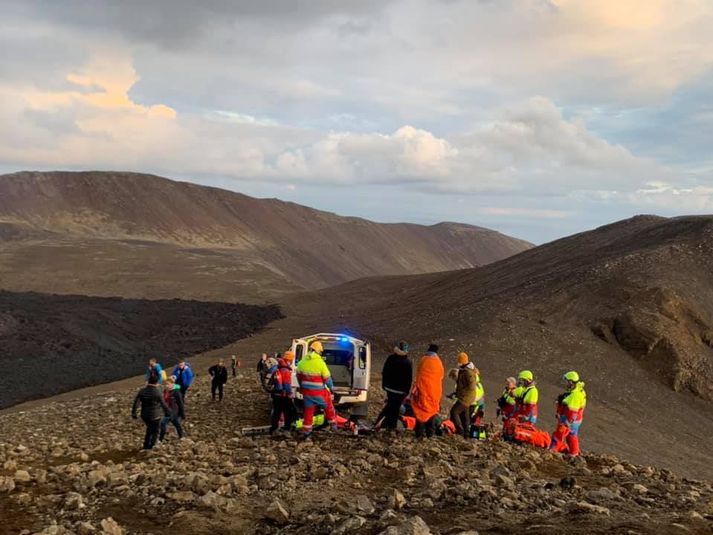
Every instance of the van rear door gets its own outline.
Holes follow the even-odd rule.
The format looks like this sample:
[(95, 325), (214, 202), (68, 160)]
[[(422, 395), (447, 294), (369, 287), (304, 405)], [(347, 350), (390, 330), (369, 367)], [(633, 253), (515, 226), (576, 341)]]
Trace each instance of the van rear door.
[(369, 342), (364, 342), (366, 343), (356, 345), (355, 350), (356, 350), (353, 374), (353, 388), (364, 391), (368, 391), (370, 380), (371, 356), (371, 348)]
[(308, 350), (308, 344), (306, 340), (300, 339), (294, 339), (292, 345), (292, 352), (294, 353), (295, 357), (293, 365), (292, 382), (292, 386), (295, 391), (298, 389), (299, 385), (297, 378), (296, 367), (300, 360), (307, 354)]

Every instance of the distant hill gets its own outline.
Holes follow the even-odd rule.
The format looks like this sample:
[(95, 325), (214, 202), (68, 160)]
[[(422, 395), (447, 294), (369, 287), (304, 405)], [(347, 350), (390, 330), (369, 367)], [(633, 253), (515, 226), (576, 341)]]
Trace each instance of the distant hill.
[(452, 223), (424, 226), (412, 224), (382, 224), (351, 217), (345, 217), (274, 199), (257, 199), (225, 190), (175, 181), (151, 175), (116, 172), (22, 172), (0, 176), (0, 287), (12, 290), (154, 298), (176, 297), (221, 300), (265, 300), (297, 290), (317, 289), (368, 276), (413, 274), (468, 268), (487, 264), (531, 248), (531, 244), (484, 228)]

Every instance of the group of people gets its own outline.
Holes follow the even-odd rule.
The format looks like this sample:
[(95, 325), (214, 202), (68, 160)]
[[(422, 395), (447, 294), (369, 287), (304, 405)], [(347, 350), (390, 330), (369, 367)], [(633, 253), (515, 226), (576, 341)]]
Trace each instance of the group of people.
[[(455, 367), (447, 375), (454, 383), (454, 390), (445, 397), (454, 400), (447, 421), (440, 417), (445, 369), (437, 345), (431, 344), (419, 361), (414, 374), (407, 341), (400, 341), (385, 361), (382, 371), (382, 386), (386, 395), (385, 405), (376, 420), (375, 429), (395, 430), (400, 424), (414, 430), (417, 438), (434, 436), (444, 429), (462, 436), (480, 438), (485, 410), (485, 392), (478, 369), (465, 351), (457, 354)], [(263, 353), (257, 367), (272, 398), (270, 434), (299, 427), (305, 439), (312, 435), (317, 411), (321, 411), (320, 421), (334, 430), (341, 419), (337, 416), (332, 399), (334, 386), (329, 369), (323, 357), (324, 349), (320, 340), (311, 341), (306, 355), (294, 367), (295, 355), (290, 351), (270, 357)], [(151, 449), (156, 442), (164, 439), (168, 425), (173, 424), (180, 439), (184, 434), (181, 423), (185, 417), (185, 397), (195, 375), (186, 361), (179, 362), (168, 377), (156, 360), (152, 359), (146, 372), (147, 384), (136, 396), (131, 414), (136, 418), (139, 407), (146, 426), (144, 449)], [(497, 415), (503, 423), (503, 439), (512, 439), (518, 426), (534, 426), (538, 420), (539, 391), (532, 370), (523, 370), (516, 377), (507, 377), (504, 389), (497, 400)], [(579, 432), (586, 403), (584, 384), (576, 370), (564, 374), (565, 391), (556, 399), (556, 427), (547, 443), (552, 450), (577, 456), (580, 452)], [(212, 399), (222, 401), (229, 374), (222, 359), (209, 368)], [(293, 388), (293, 372), (297, 379), (304, 406), (303, 418), (298, 421)], [(233, 356), (231, 365), (234, 377), (237, 359)]]
[[(143, 449), (152, 449), (159, 442), (164, 441), (169, 424), (175, 428), (179, 439), (185, 435), (182, 423), (186, 417), (185, 407), (187, 393), (193, 382), (195, 374), (191, 367), (185, 360), (180, 360), (169, 376), (158, 361), (152, 358), (145, 373), (146, 385), (137, 393), (132, 406), (132, 417), (137, 420), (139, 413), (146, 427), (143, 445)], [(229, 373), (222, 358), (207, 371), (211, 377), (211, 394), (213, 401), (222, 401), (224, 396), (224, 386), (228, 381)], [(238, 361), (236, 357), (231, 356), (232, 368), (234, 378)]]
[[(447, 374), (455, 383), (455, 391), (446, 397), (456, 400), (450, 410), (450, 422), (443, 422), (439, 417), (443, 392), (445, 369), (435, 344), (430, 345), (427, 352), (421, 357), (414, 377), (408, 352), (409, 348), (405, 341), (400, 341), (385, 361), (382, 372), (382, 386), (386, 395), (385, 407), (377, 419), (377, 426), (387, 429), (395, 429), (400, 421), (407, 422), (410, 416), (415, 420), (414, 426), (417, 437), (430, 437), (437, 433), (439, 425), (448, 423), (455, 433), (471, 438), (480, 430), (485, 411), (485, 391), (480, 378), (480, 372), (464, 351), (456, 356), (457, 366)], [(556, 400), (556, 427), (549, 442), (549, 448), (575, 456), (580, 454), (579, 433), (587, 398), (583, 382), (576, 371), (568, 371), (562, 378), (566, 390)], [(508, 376), (505, 388), (497, 400), (497, 416), (503, 421), (503, 439), (513, 439), (512, 432), (519, 425), (537, 425), (539, 393), (533, 372), (529, 370), (522, 370), (516, 378)]]

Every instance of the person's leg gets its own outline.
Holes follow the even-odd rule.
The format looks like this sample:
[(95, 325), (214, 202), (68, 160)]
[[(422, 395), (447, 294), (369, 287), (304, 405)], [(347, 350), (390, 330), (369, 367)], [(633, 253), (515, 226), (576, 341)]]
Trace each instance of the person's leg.
[(580, 449), (578, 433), (581, 422), (578, 422), (569, 424), (569, 433), (566, 438), (567, 441), (567, 445), (570, 455), (574, 456), (578, 456), (580, 453)]
[(166, 432), (168, 423), (171, 421), (171, 417), (163, 417), (160, 422), (159, 437), (159, 441), (163, 441), (165, 437)]
[(313, 420), (315, 411), (315, 405), (312, 403), (305, 400), (303, 415), (303, 424), (302, 429), (305, 436), (309, 435), (312, 431)]
[(457, 400), (453, 405), (450, 411), (450, 419), (454, 424), (456, 429), (456, 433), (463, 435), (464, 431), (462, 424), (462, 417), (461, 419), (463, 405)]
[(270, 434), (274, 433), (279, 427), (279, 421), (284, 411), (283, 406), (282, 397), (273, 394), (272, 398), (273, 408), (271, 417), (271, 421)]
[(151, 444), (150, 446), (151, 438), (151, 421), (149, 420), (144, 420), (145, 425), (146, 427), (144, 439), (143, 444), (143, 449), (146, 450), (151, 449)]
[(212, 381), (211, 384), (211, 392), (212, 400), (215, 401), (216, 399), (216, 391), (218, 387), (218, 384), (214, 381)]
[(434, 414), (425, 424), (425, 430), (426, 436), (427, 438), (431, 438), (434, 436), (435, 432), (435, 416)]
[(325, 416), (325, 421), (333, 427), (336, 426), (336, 412), (329, 392), (325, 392), (324, 397), (324, 404), (323, 408)]
[(384, 427), (388, 429), (396, 429), (401, 406), (405, 396), (397, 393), (387, 392), (387, 404), (385, 408), (385, 418)]
[(150, 420), (148, 427), (148, 448), (146, 449), (151, 449), (155, 446), (158, 436), (160, 424), (161, 419)]
[(384, 428), (386, 424), (386, 418), (388, 407), (388, 392), (387, 394), (387, 398), (384, 403), (384, 405), (381, 410), (375, 421), (375, 429), (378, 425), (378, 428)]
[(425, 423), (418, 420), (416, 420), (415, 429), (415, 434), (416, 438), (423, 438), (425, 430)]
[(179, 439), (183, 438), (184, 434), (184, 432), (182, 426), (180, 417), (176, 417), (172, 419), (171, 418), (171, 422), (175, 428), (177, 432), (178, 436)]
[(284, 428), (289, 431), (292, 427), (297, 418), (297, 413), (295, 405), (293, 399), (289, 398), (285, 398), (285, 413)]
[(219, 386), (219, 400), (222, 401), (224, 396), (224, 384), (221, 383)]
[(468, 406), (461, 404), (462, 408), (459, 415), (460, 421), (460, 426), (462, 430), (461, 434), (468, 439), (469, 435), (470, 423), (469, 410)]

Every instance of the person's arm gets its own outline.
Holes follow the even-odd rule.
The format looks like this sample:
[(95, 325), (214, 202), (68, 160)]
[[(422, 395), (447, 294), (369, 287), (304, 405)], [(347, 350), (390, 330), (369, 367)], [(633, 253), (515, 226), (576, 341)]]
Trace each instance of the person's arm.
[(162, 393), (156, 389), (156, 394), (164, 411), (165, 416), (170, 416), (170, 409), (167, 404)]
[(330, 391), (334, 391), (334, 386), (329, 369), (327, 365), (324, 361), (320, 359), (322, 363), (322, 371), (321, 373), (324, 383)]
[(137, 417), (137, 413), (140, 403), (140, 391), (135, 397), (133, 402), (132, 409), (132, 418), (136, 419)]
[(216, 369), (216, 365), (209, 367), (208, 371), (209, 375), (213, 378), (215, 377)]

